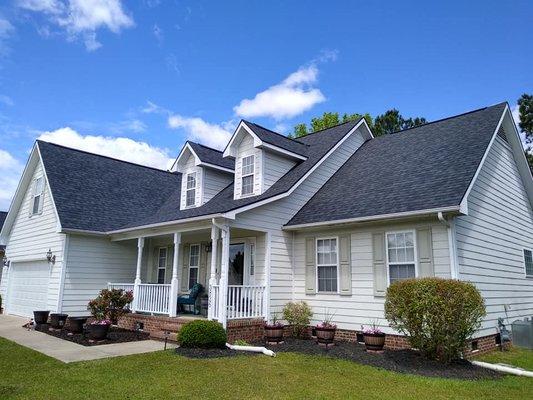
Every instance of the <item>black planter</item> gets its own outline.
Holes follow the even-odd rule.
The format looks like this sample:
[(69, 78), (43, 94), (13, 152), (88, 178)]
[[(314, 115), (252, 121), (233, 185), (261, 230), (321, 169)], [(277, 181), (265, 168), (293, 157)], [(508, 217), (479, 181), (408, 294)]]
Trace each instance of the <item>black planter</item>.
[(47, 323), (50, 312), (51, 311), (34, 311), (34, 322), (36, 325), (40, 325), (45, 324)]
[(88, 333), (89, 339), (93, 340), (97, 340), (97, 341), (106, 339), (110, 326), (109, 324), (92, 324), (88, 325)]
[(69, 323), (69, 330), (73, 333), (83, 333), (83, 327), (86, 322), (88, 318), (86, 317), (71, 317), (68, 319)]
[(65, 325), (68, 316), (67, 314), (53, 313), (51, 314), (50, 315), (50, 324), (52, 328), (57, 329), (63, 329)]

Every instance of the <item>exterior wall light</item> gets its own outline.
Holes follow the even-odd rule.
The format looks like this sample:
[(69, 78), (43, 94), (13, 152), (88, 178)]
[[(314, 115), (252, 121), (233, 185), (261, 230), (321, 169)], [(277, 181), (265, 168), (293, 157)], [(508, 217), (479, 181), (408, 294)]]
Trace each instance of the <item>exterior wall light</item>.
[(55, 264), (56, 257), (52, 252), (50, 247), (47, 253), (46, 252), (46, 257), (49, 263)]

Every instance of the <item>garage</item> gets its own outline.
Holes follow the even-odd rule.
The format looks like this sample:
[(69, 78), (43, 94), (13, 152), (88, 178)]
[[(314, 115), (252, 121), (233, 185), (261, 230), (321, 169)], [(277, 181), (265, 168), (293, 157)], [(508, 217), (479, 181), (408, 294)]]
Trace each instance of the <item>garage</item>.
[(49, 265), (47, 261), (35, 261), (31, 262), (26, 262), (12, 263), (8, 273), (8, 285), (7, 312), (11, 314), (28, 317), (33, 316), (33, 310), (44, 310), (48, 309), (47, 305), (49, 276)]

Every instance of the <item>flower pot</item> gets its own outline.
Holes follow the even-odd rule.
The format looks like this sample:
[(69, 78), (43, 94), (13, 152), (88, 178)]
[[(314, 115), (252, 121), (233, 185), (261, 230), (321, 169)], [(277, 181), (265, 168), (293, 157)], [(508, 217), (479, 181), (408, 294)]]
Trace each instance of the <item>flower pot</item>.
[(67, 314), (53, 313), (51, 314), (50, 315), (50, 324), (52, 328), (57, 329), (63, 329), (65, 325), (68, 316)]
[(266, 342), (269, 343), (279, 343), (283, 342), (284, 328), (283, 326), (275, 325), (265, 325), (264, 330), (265, 328), (265, 332)]
[(50, 312), (51, 311), (35, 311), (33, 312), (34, 316), (34, 322), (36, 325), (40, 325), (45, 324), (47, 323)]
[(83, 327), (86, 322), (88, 318), (86, 317), (71, 317), (68, 319), (69, 323), (69, 328), (70, 332), (75, 333), (83, 333)]
[(317, 326), (316, 328), (315, 326), (315, 331), (317, 339), (318, 344), (327, 346), (333, 344), (336, 331), (336, 327), (321, 327)]
[(384, 351), (383, 350), (385, 342), (385, 333), (374, 333), (376, 334), (365, 333), (364, 336), (364, 340), (367, 351), (376, 352)]
[(89, 339), (98, 341), (106, 339), (110, 326), (109, 324), (92, 324), (88, 325), (88, 331)]

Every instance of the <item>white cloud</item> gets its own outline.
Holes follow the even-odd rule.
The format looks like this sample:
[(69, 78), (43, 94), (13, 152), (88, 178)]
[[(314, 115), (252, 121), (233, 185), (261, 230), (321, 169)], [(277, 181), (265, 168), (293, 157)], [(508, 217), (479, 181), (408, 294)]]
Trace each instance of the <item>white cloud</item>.
[(18, 184), (23, 168), (23, 164), (12, 156), (10, 153), (4, 150), (0, 149), (0, 211), (4, 211), (8, 210), (10, 203)]
[(228, 142), (232, 134), (231, 129), (231, 123), (221, 124), (215, 124), (209, 123), (198, 117), (185, 117), (175, 114), (168, 117), (168, 126), (173, 129), (183, 128), (187, 134), (189, 139), (218, 149), (223, 149)]
[(64, 30), (70, 40), (82, 39), (88, 51), (93, 51), (101, 47), (101, 43), (97, 40), (96, 33), (97, 29), (106, 28), (115, 33), (119, 33), (122, 29), (132, 27), (134, 22), (131, 16), (127, 14), (123, 7), (121, 0), (18, 0), (18, 7), (37, 13), (41, 13), (45, 15), (49, 22), (56, 25)]
[(519, 124), (520, 120), (519, 113), (519, 107), (520, 106), (516, 105), (515, 106), (511, 108), (511, 111), (513, 119), (518, 131), (524, 147), (526, 146), (526, 137), (525, 133), (520, 130)]
[(87, 135), (83, 135), (68, 127), (64, 127), (56, 130), (44, 132), (38, 137), (38, 139), (90, 152), (140, 164), (154, 167), (162, 169), (169, 169), (174, 159), (169, 155), (169, 150), (151, 146), (144, 142), (140, 142), (124, 137), (111, 137)]
[(302, 67), (290, 75), (280, 83), (270, 87), (264, 91), (260, 92), (252, 99), (244, 99), (238, 105), (234, 107), (234, 111), (237, 115), (245, 118), (264, 117), (270, 117), (279, 120), (295, 117), (310, 109), (317, 104), (325, 101), (325, 97), (318, 88), (313, 87), (317, 80), (319, 70), (314, 63), (306, 67)]
[(6, 43), (9, 38), (10, 38), (14, 31), (15, 30), (13, 26), (8, 20), (1, 18), (0, 19), (0, 56), (5, 55), (9, 53), (9, 48)]

